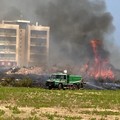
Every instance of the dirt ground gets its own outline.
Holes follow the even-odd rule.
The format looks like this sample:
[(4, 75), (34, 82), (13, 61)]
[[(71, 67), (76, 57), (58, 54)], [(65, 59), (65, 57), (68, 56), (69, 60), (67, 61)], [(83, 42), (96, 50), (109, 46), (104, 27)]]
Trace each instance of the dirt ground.
[[(36, 117), (41, 120), (47, 120), (51, 119), (51, 120), (53, 119), (47, 116), (54, 116), (54, 120), (65, 120), (65, 116), (66, 117), (72, 118), (69, 120), (73, 119), (80, 120), (78, 119), (85, 120), (118, 120), (120, 119), (120, 115), (98, 115), (94, 114), (94, 115), (91, 113), (90, 112), (95, 110), (100, 111), (105, 111), (120, 112), (116, 110), (104, 109), (106, 110), (102, 109), (98, 109), (86, 108), (72, 108), (74, 109), (68, 108), (56, 108), (58, 107), (50, 108), (38, 108), (40, 109), (29, 107), (16, 107), (18, 108), (14, 110), (12, 106), (8, 105), (0, 105), (0, 111), (4, 111), (4, 114), (2, 115), (0, 115), (0, 117), (4, 118), (15, 117), (20, 118), (21, 120), (23, 119)], [(88, 112), (85, 113), (85, 111), (86, 111)], [(84, 111), (84, 114), (83, 112)]]

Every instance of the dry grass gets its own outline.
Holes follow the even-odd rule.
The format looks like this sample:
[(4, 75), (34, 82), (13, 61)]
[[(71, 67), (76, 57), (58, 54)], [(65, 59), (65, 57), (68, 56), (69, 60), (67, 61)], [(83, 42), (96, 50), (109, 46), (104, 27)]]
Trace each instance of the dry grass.
[(120, 118), (120, 104), (119, 99), (120, 101), (120, 96), (119, 91), (112, 91), (106, 90), (102, 91), (90, 90), (92, 91), (86, 90), (60, 90), (62, 91), (56, 90), (50, 90), (35, 88), (2, 88), (4, 87), (0, 88), (0, 120), (29, 120), (83, 120), (81, 119), (88, 120), (119, 120)]

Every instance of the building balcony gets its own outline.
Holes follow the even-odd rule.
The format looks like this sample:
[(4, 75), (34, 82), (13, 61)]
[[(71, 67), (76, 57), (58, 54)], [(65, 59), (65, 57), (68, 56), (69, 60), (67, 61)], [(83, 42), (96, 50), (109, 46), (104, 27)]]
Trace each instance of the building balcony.
[(44, 52), (30, 52), (30, 56), (33, 57), (33, 56), (37, 58), (38, 57), (42, 57), (47, 55), (46, 52), (42, 53)]
[(16, 37), (16, 35), (10, 35), (0, 34), (0, 37), (9, 37), (7, 38), (12, 37)]
[(37, 35), (33, 35), (29, 38), (34, 39), (39, 39), (39, 38), (43, 39), (47, 39), (47, 36), (45, 35), (39, 35), (35, 36)]
[(0, 51), (0, 54), (16, 54), (16, 52), (12, 51)]
[(32, 47), (46, 47), (48, 45), (44, 44), (40, 43), (42, 44), (32, 43), (29, 45)]
[(2, 43), (0, 41), (0, 45), (7, 46), (16, 46), (16, 44), (14, 43), (4, 43), (6, 42)]
[(14, 61), (12, 62), (16, 61), (16, 58), (6, 58), (0, 57), (0, 61), (12, 61), (10, 62)]

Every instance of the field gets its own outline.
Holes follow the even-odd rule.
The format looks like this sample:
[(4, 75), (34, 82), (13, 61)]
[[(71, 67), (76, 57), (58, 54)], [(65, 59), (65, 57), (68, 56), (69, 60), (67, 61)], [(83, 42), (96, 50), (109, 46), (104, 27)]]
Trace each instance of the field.
[(0, 87), (0, 120), (119, 120), (120, 118), (120, 91), (118, 90), (114, 91), (110, 90), (51, 90), (36, 88), (20, 88), (4, 87)]

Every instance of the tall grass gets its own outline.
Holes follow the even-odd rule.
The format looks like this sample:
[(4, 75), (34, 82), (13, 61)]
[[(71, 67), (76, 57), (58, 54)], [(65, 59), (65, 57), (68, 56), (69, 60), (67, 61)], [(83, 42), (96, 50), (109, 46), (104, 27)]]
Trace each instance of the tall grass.
[(18, 106), (22, 106), (25, 107), (25, 106), (38, 108), (43, 107), (57, 107), (80, 108), (96, 108), (111, 109), (115, 109), (120, 110), (120, 90), (116, 91), (108, 90), (99, 90), (101, 91), (93, 90), (54, 90), (49, 90), (37, 88), (19, 88), (5, 87), (1, 87), (0, 90), (0, 103), (7, 104), (14, 104)]

